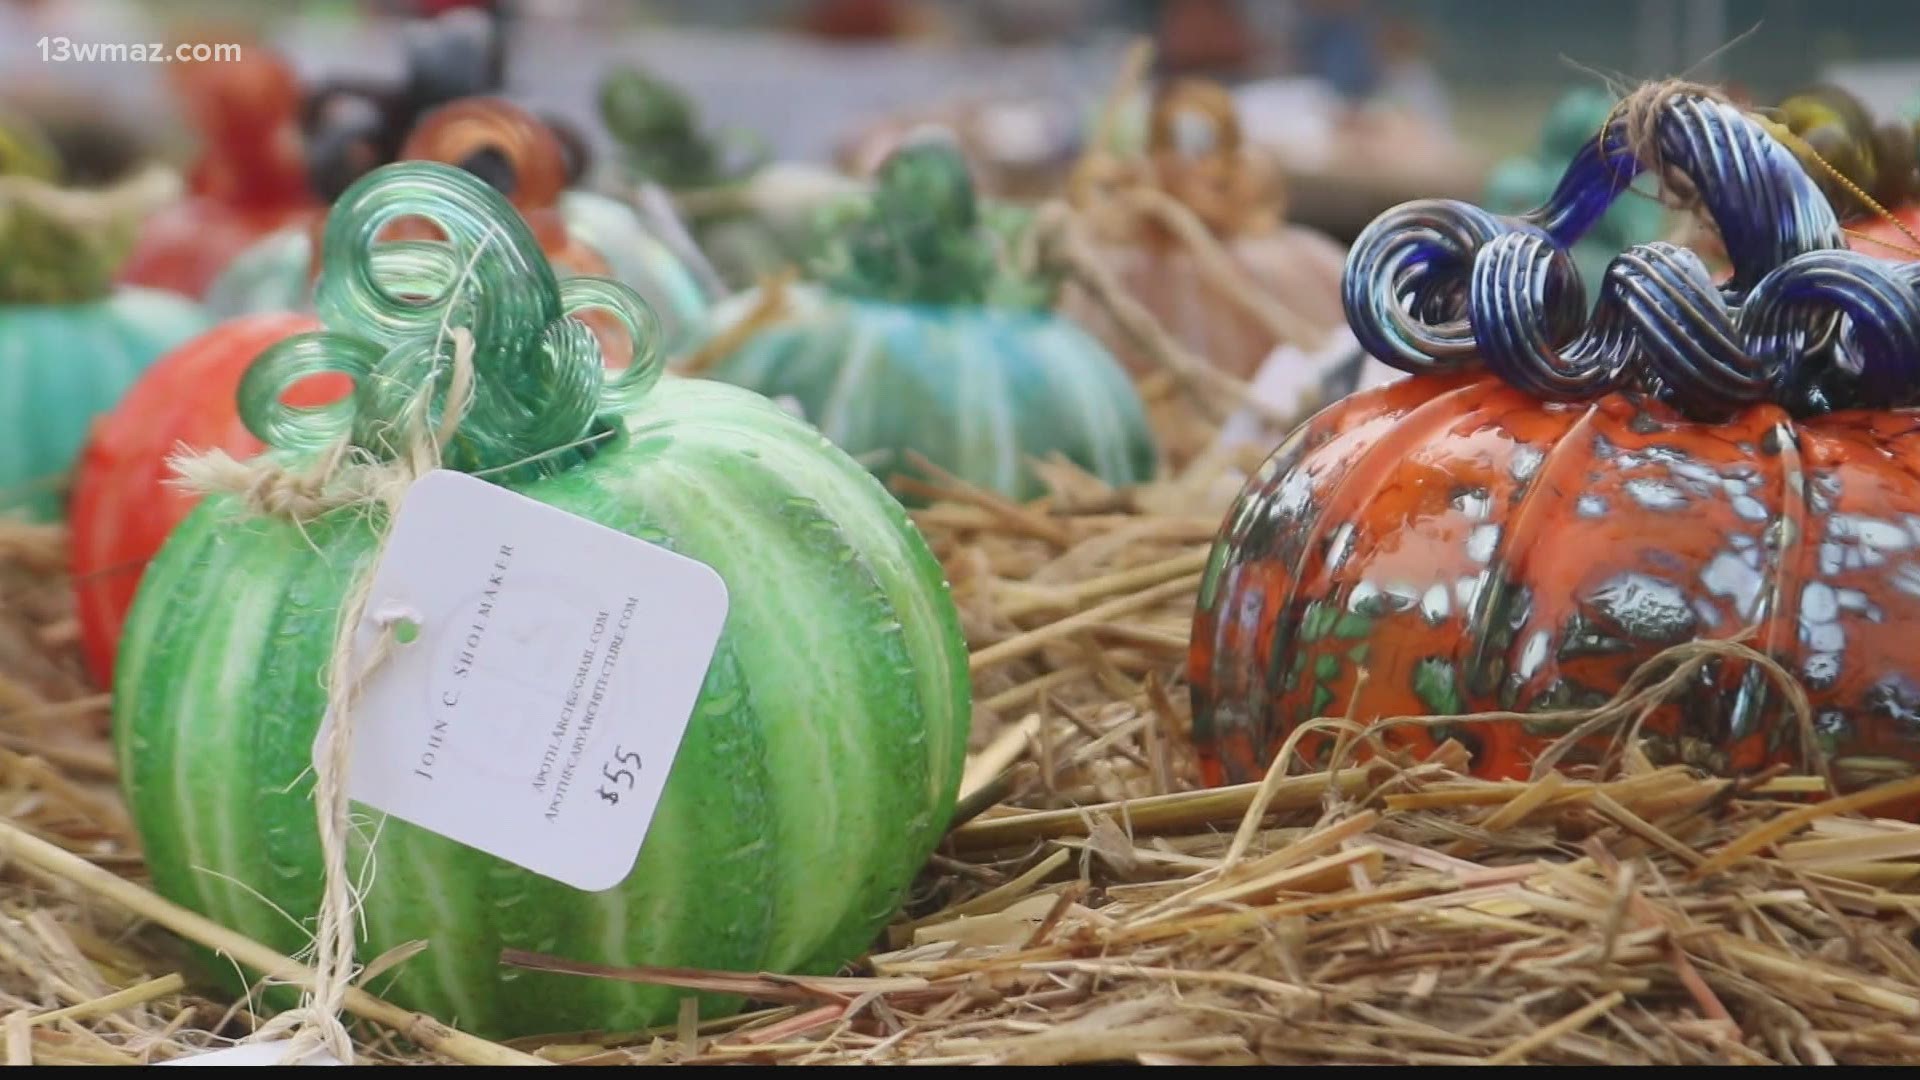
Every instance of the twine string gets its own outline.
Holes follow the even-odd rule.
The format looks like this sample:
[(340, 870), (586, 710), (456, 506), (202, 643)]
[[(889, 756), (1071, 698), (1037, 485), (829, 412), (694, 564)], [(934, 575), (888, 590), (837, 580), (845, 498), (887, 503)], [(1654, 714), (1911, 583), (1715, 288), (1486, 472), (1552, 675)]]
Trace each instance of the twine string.
[[(282, 1064), (293, 1064), (319, 1048), (341, 1062), (352, 1062), (352, 1044), (339, 1015), (358, 969), (355, 953), (358, 897), (347, 857), (353, 831), (347, 781), (356, 706), (368, 681), (396, 651), (401, 613), (384, 611), (374, 619), (375, 634), (363, 660), (357, 658), (358, 639), (371, 597), (371, 568), (358, 575), (342, 606), (327, 672), (328, 701), (320, 751), (314, 759), (314, 791), (323, 867), (323, 889), (314, 938), (315, 982), (304, 994), (301, 1006), (274, 1017), (254, 1037), (266, 1041), (292, 1032)], [(417, 405), (408, 412), (407, 452), (384, 471), (384, 481), (367, 497), (385, 509), (389, 528), (407, 491), (419, 477), (439, 466), (441, 448), (453, 435), (472, 400), (474, 339), (465, 327), (450, 327), (447, 332), (455, 348), (446, 411), (431, 429), (425, 422), (428, 387), (419, 388)]]

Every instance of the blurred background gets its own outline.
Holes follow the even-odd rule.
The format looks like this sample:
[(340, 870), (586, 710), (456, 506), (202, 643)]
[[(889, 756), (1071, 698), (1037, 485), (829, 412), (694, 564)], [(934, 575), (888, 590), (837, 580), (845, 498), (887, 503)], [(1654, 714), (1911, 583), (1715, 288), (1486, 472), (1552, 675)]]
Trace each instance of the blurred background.
[(1846, 86), (1877, 112), (1912, 117), (1920, 104), (1920, 4), (1912, 0), (1633, 0), (1581, 5), (1523, 0), (506, 0), (468, 5), (455, 0), (294, 0), (270, 4), (233, 0), (0, 0), (0, 104), (110, 119), (166, 155), (188, 158), (192, 141), (166, 91), (164, 65), (47, 60), (42, 39), (63, 35), (77, 42), (170, 41), (192, 26), (208, 41), (240, 33), (276, 46), (305, 80), (390, 78), (403, 64), (401, 21), (461, 5), (488, 8), (511, 24), (506, 80), (512, 96), (544, 113), (570, 118), (588, 142), (607, 147), (593, 104), (597, 80), (612, 65), (635, 62), (684, 89), (706, 126), (758, 142), (774, 159), (849, 164), (877, 129), (965, 113), (990, 154), (1009, 163), (1009, 175), (1068, 159), (1082, 142), (1131, 40), (1146, 34), (1156, 40), (1155, 72), (1209, 75), (1234, 88), (1247, 134), (1279, 151), (1293, 186), (1292, 217), (1344, 237), (1403, 190), (1455, 195), (1478, 190), (1491, 163), (1535, 145), (1547, 112), (1567, 89), (1680, 75), (1723, 84), (1745, 100), (1768, 102), (1817, 80)]

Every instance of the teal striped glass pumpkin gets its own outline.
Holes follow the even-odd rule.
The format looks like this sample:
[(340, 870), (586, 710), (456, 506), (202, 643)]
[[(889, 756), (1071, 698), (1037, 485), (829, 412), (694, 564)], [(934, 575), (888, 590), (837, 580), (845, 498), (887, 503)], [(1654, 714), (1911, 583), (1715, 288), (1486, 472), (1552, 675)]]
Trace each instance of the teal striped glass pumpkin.
[[(60, 514), (67, 474), (85, 442), (93, 419), (110, 410), (148, 365), (208, 325), (199, 306), (173, 294), (133, 287), (110, 287), (103, 250), (83, 226), (63, 221), (19, 195), (0, 203), (0, 514), (50, 520)], [(13, 177), (23, 190), (35, 182)]]
[[(577, 891), (393, 818), (373, 830), (377, 872), (363, 902), (362, 961), (415, 938), (430, 948), (381, 981), (389, 999), (494, 1037), (577, 1029), (629, 1030), (675, 1017), (680, 990), (501, 968), (501, 949), (521, 948), (610, 965), (658, 964), (747, 971), (828, 972), (864, 950), (894, 909), (952, 814), (970, 715), (967, 653), (940, 568), (898, 504), (857, 464), (764, 398), (715, 383), (664, 376), (657, 351), (643, 350), (624, 371), (604, 371), (594, 336), (574, 317), (592, 310), (650, 344), (645, 307), (625, 288), (597, 278), (555, 279), (530, 231), (492, 189), (462, 171), (414, 161), (380, 168), (359, 181), (332, 210), (317, 303), (327, 332), (290, 339), (261, 355), (240, 389), (242, 414), (279, 460), (306, 461), (343, 436), (375, 455), (395, 413), (377, 405), (431, 384), (444, 396), (451, 355), (441, 320), (472, 321), (476, 342), (473, 406), (443, 451), (444, 466), (483, 475), (522, 494), (707, 563), (722, 576), (731, 598), (726, 626), (637, 863), (625, 883), (599, 894)], [(323, 884), (308, 763), (326, 699), (321, 684), (344, 594), (377, 554), (368, 512), (352, 506), (299, 523), (251, 515), (230, 496), (211, 496), (183, 523), (147, 570), (126, 627), (115, 677), (115, 735), (123, 782), (155, 886), (166, 896), (287, 953), (301, 948), (306, 933), (292, 921), (315, 912)], [(279, 404), (282, 389), (320, 369), (358, 377), (353, 400), (315, 412)], [(397, 213), (431, 217), (449, 241), (350, 249)], [(358, 287), (388, 248), (416, 279), (408, 294), (449, 296), (418, 307)], [(471, 260), (470, 285), (447, 288)], [(703, 1017), (736, 1004), (709, 998)]]
[(1049, 310), (1050, 290), (1005, 271), (1001, 249), (1009, 226), (979, 209), (959, 153), (940, 143), (921, 143), (901, 149), (883, 166), (870, 208), (830, 246), (813, 285), (789, 288), (768, 319), (759, 293), (738, 296), (716, 308), (708, 341), (728, 341), (751, 311), (766, 321), (716, 361), (709, 375), (775, 397), (791, 397), (827, 437), (884, 477), (912, 472), (909, 451), (974, 484), (1023, 500), (1043, 493), (1029, 461), (1059, 454), (1118, 487), (1151, 479), (1158, 455), (1138, 392), (1107, 350), (1074, 323)]

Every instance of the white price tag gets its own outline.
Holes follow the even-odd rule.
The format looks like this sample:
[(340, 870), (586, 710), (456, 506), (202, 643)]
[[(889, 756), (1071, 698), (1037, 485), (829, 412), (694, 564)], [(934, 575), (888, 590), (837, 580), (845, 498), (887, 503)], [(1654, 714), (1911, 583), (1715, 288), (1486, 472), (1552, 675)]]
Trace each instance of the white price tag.
[(352, 799), (581, 890), (606, 890), (627, 878), (640, 850), (725, 622), (729, 597), (720, 576), (709, 566), (464, 474), (440, 469), (416, 481), (401, 504), (374, 574), (357, 654), (367, 656), (384, 620), (403, 619), (418, 628), (414, 641), (397, 646), (368, 678), (356, 709), (347, 791)]
[[(281, 1065), (287, 1052), (287, 1039), (242, 1044), (226, 1049), (180, 1057), (157, 1063), (160, 1066), (216, 1066), (269, 1067)], [(340, 1066), (344, 1064), (316, 1047), (299, 1060), (290, 1064), (301, 1066)]]

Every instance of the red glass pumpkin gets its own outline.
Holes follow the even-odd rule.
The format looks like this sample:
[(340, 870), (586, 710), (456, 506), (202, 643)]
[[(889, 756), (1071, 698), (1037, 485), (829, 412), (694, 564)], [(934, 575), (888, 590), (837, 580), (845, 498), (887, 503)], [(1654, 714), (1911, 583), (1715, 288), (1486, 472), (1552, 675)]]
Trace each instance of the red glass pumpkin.
[[(110, 678), (120, 631), (143, 570), (173, 528), (192, 509), (195, 499), (165, 483), (171, 475), (167, 460), (180, 449), (223, 449), (238, 458), (254, 455), (262, 446), (240, 422), (234, 398), (245, 370), (264, 348), (290, 335), (320, 328), (316, 319), (306, 315), (273, 314), (235, 318), (189, 341), (158, 360), (112, 411), (97, 423), (77, 468), (70, 517), (70, 555), (85, 660), (92, 673), (105, 685)], [(322, 376), (301, 384), (288, 401), (311, 406), (344, 396), (352, 387), (345, 377)]]
[(149, 217), (118, 277), (124, 283), (166, 289), (199, 299), (231, 258), (263, 235), (317, 212), (318, 206), (306, 184), (298, 120), (300, 89), (295, 75), (283, 59), (255, 43), (247, 43), (238, 58), (169, 64), (169, 75), (203, 141), (201, 156), (188, 177), (189, 198)]

